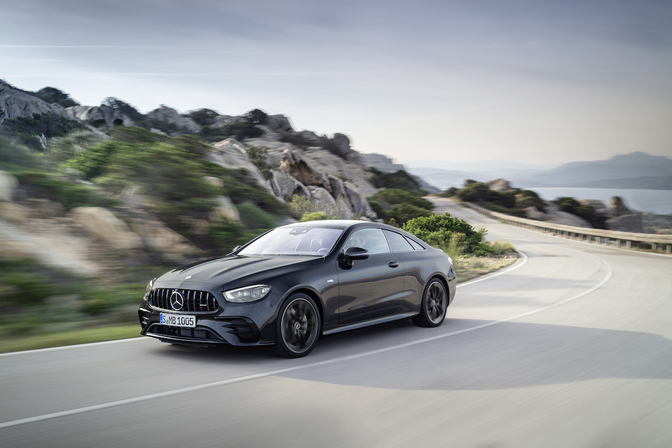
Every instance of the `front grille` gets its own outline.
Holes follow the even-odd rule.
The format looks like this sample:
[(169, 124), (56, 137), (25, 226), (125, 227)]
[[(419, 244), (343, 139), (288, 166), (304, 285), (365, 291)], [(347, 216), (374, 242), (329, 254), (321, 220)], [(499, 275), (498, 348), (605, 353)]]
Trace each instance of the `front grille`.
[(151, 291), (149, 295), (149, 302), (152, 307), (172, 311), (176, 311), (171, 307), (170, 296), (176, 291), (180, 293), (184, 299), (184, 303), (180, 312), (215, 312), (218, 308), (218, 304), (213, 294), (206, 291), (202, 291), (182, 289), (162, 288), (158, 288)]

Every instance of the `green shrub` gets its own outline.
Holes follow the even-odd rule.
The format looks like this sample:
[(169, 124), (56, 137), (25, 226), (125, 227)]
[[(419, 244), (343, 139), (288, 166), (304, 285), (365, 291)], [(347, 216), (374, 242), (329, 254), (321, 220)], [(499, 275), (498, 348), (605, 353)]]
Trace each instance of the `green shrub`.
[(115, 205), (119, 203), (116, 199), (106, 197), (97, 189), (93, 187), (78, 184), (58, 177), (46, 172), (45, 171), (18, 171), (14, 173), (22, 186), (27, 188), (32, 195), (62, 204), (68, 209), (83, 206), (94, 206), (107, 207)]
[(7, 138), (0, 135), (0, 169), (10, 170), (25, 167), (35, 167), (38, 163), (37, 156), (30, 152), (28, 148), (14, 143)]
[[(0, 133), (11, 135), (28, 136), (38, 136), (43, 135), (48, 138), (64, 136), (71, 131), (77, 129), (85, 129), (85, 126), (78, 121), (69, 119), (59, 115), (50, 112), (41, 114), (34, 114), (30, 117), (18, 117), (11, 119), (5, 119), (0, 126)], [(42, 150), (41, 146), (33, 148), (37, 150)]]
[(65, 108), (79, 105), (79, 103), (74, 100), (66, 93), (56, 88), (50, 87), (44, 87), (38, 91), (33, 93), (33, 95), (39, 98), (48, 103), (53, 104), (58, 104)]
[(54, 163), (59, 163), (72, 158), (78, 154), (88, 149), (97, 143), (101, 142), (102, 138), (91, 131), (82, 129), (73, 131), (62, 137), (53, 138), (48, 145), (48, 158)]
[(438, 196), (448, 198), (455, 196), (458, 189), (455, 187), (451, 187), (449, 188), (443, 192), (438, 194)]
[(251, 202), (243, 202), (237, 206), (241, 220), (249, 229), (259, 230), (267, 230), (277, 226), (277, 218), (263, 210), (258, 206)]
[(210, 236), (208, 240), (214, 250), (220, 251), (221, 254), (225, 254), (230, 253), (233, 249), (235, 247), (246, 243), (262, 232), (248, 232), (243, 225), (223, 218), (218, 225), (210, 227)]
[(394, 220), (395, 226), (402, 225), (415, 218), (431, 216), (432, 214), (429, 210), (408, 203), (404, 203), (399, 205), (395, 205), (390, 211), (386, 213), (386, 223), (390, 224)]
[(304, 222), (320, 220), (325, 220), (329, 219), (329, 218), (325, 212), (322, 211), (318, 212), (306, 213), (301, 217), (300, 222)]
[(422, 190), (417, 180), (404, 170), (399, 170), (392, 173), (384, 173), (372, 167), (368, 169), (372, 174), (369, 180), (375, 188), (379, 188), (408, 190), (420, 193), (421, 196), (426, 194), (426, 191)]
[(484, 238), (486, 233), (485, 229), (476, 230), (467, 222), (452, 216), (448, 212), (443, 215), (433, 215), (426, 217), (421, 217), (410, 220), (403, 225), (404, 230), (416, 236), (431, 245), (437, 247), (445, 247), (450, 245), (453, 234), (460, 234), (464, 236), (463, 241), (460, 236), (460, 242), (464, 241), (465, 251), (469, 253), (479, 253), (483, 252), (482, 245), (486, 244)]
[(434, 206), (432, 202), (426, 199), (424, 199), (420, 193), (412, 191), (396, 189), (384, 189), (379, 191), (369, 199), (377, 203), (383, 208), (390, 211), (394, 205), (408, 204), (428, 210), (432, 210)]
[(91, 315), (99, 315), (125, 305), (133, 305), (139, 303), (145, 293), (146, 284), (142, 283), (132, 283), (130, 284), (119, 284), (107, 286), (104, 288), (91, 288), (82, 292), (82, 300), (83, 302), (82, 311)]

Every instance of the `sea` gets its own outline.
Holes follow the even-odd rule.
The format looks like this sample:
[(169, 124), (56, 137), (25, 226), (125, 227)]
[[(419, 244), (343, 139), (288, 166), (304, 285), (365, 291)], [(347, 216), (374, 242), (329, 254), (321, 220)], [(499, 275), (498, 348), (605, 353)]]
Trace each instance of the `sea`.
[(534, 188), (528, 188), (535, 191), (545, 200), (552, 200), (558, 197), (572, 197), (576, 199), (595, 199), (604, 201), (606, 203), (612, 196), (620, 196), (625, 200), (625, 204), (630, 208), (642, 212), (646, 212), (665, 215), (672, 214), (672, 190), (619, 189), (605, 188), (568, 188), (562, 187)]

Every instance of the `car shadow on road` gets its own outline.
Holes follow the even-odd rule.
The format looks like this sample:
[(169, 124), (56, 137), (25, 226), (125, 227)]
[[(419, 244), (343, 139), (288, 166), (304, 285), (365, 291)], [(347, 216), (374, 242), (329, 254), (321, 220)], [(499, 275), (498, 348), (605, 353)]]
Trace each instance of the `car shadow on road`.
[[(344, 385), (409, 390), (484, 390), (518, 388), (584, 381), (606, 378), (645, 379), (672, 379), (672, 340), (659, 335), (639, 332), (532, 323), (506, 322), (455, 335), (376, 353), (376, 350), (439, 336), (438, 331), (418, 328), (407, 321), (394, 323), (333, 336), (322, 341), (314, 353), (316, 360), (368, 352), (372, 353), (335, 363), (288, 373), (283, 376)], [(449, 319), (439, 331), (445, 335), (492, 323), (488, 321), (464, 319)], [(386, 346), (384, 340), (394, 340)]]

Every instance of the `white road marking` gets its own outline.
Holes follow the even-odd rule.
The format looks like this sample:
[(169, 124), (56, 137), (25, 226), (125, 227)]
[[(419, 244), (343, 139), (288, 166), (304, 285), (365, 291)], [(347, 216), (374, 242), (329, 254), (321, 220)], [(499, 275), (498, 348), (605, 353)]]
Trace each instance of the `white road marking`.
[(607, 261), (593, 254), (589, 254), (601, 260), (606, 266), (608, 271), (606, 276), (597, 284), (581, 293), (555, 303), (527, 312), (465, 329), (418, 340), (352, 355), (275, 370), (263, 373), (247, 375), (235, 378), (184, 388), (105, 403), (11, 421), (0, 423), (1, 429), (63, 417), (135, 403), (221, 386), (273, 376), (298, 370), (321, 366), (369, 356), (416, 345), (466, 333), (511, 321), (545, 311), (565, 304), (582, 297), (598, 289), (608, 282), (613, 274), (613, 269)]
[[(47, 348), (14, 352), (0, 354), (0, 357), (12, 356), (26, 354), (32, 354), (44, 352), (64, 350), (77, 348), (88, 347), (92, 347), (96, 346), (120, 343), (147, 340), (149, 339), (145, 337), (134, 337), (132, 338), (122, 339), (92, 343), (80, 344), (65, 346)], [(140, 329), (139, 327), (138, 334), (139, 334)]]

